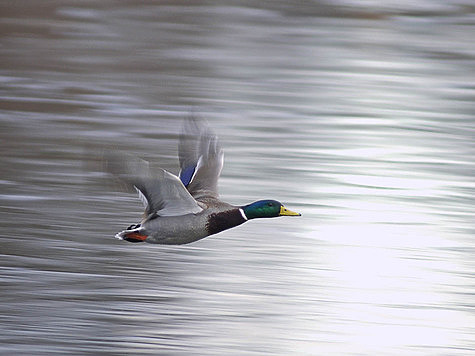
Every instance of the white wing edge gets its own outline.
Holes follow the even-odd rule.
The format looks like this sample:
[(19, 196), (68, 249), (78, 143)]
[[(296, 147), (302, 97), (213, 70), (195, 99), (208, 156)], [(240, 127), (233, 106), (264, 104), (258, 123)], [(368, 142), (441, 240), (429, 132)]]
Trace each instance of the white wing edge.
[(147, 209), (149, 205), (149, 203), (147, 199), (143, 193), (134, 185), (134, 187), (138, 194), (139, 198), (144, 206), (145, 209)]

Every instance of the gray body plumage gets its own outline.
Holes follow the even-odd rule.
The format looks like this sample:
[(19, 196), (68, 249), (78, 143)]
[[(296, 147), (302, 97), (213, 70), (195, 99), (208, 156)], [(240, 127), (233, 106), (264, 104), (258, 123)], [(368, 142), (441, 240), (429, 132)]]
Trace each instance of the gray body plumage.
[(158, 217), (145, 223), (141, 232), (148, 236), (145, 242), (160, 244), (185, 244), (199, 240), (209, 235), (206, 228), (207, 218), (206, 214), (202, 213), (197, 214), (189, 214), (181, 216)]
[[(193, 213), (180, 216), (173, 216), (157, 217), (144, 222), (141, 226), (143, 228), (142, 232), (148, 236), (145, 242), (163, 244), (185, 244), (199, 240), (208, 236), (239, 224), (245, 222), (245, 219), (241, 216), (237, 207), (218, 201), (214, 201), (212, 205), (208, 203), (208, 208), (196, 214)], [(220, 222), (219, 216), (223, 216), (239, 217), (239, 219), (234, 219), (228, 228)], [(239, 215), (236, 215), (236, 210)]]

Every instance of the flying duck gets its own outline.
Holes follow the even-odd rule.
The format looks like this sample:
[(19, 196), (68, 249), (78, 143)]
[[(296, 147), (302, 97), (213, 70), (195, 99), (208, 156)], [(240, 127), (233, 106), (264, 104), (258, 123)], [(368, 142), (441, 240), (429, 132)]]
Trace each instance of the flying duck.
[(191, 117), (185, 119), (179, 141), (179, 157), (180, 171), (178, 177), (163, 169), (152, 170), (147, 162), (136, 158), (112, 158), (107, 162), (108, 170), (137, 190), (145, 208), (144, 216), (141, 221), (116, 234), (116, 238), (132, 242), (142, 242), (174, 245), (187, 244), (242, 224), (251, 219), (285, 216), (300, 216), (300, 214), (289, 210), (276, 200), (260, 200), (244, 206), (236, 206), (219, 200), (217, 184), (223, 165), (224, 154), (217, 136), (203, 119)]

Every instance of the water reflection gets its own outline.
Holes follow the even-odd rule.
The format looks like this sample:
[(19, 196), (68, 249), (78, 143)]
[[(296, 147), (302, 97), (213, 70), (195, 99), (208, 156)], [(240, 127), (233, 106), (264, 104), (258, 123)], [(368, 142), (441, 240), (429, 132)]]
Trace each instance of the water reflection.
[[(39, 7), (1, 4), (0, 139), (2, 143), (0, 193), (2, 224), (0, 264), (2, 353), (49, 355), (53, 353), (92, 354), (269, 354), (273, 355), (358, 354), (464, 355), (474, 351), (472, 318), (473, 224), (473, 78), (472, 9), (464, 1), (375, 4), (349, 0), (343, 4), (263, 2), (258, 5), (208, 4), (197, 2), (192, 6), (151, 2), (144, 7), (135, 3), (103, 4), (52, 1)], [(255, 221), (187, 247), (138, 246), (113, 240), (113, 233), (140, 216), (142, 208), (135, 196), (111, 189), (107, 176), (95, 168), (92, 150), (105, 145), (129, 151), (176, 172), (176, 145), (181, 119), (192, 111), (207, 118), (220, 135), (227, 155), (220, 188), (224, 200), (238, 204), (273, 196), (304, 214), (300, 220)]]

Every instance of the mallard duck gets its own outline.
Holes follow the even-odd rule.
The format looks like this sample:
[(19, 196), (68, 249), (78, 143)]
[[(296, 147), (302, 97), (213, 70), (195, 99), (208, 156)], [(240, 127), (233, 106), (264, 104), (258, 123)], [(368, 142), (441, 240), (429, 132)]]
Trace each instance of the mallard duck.
[(113, 159), (108, 162), (110, 171), (114, 173), (136, 189), (145, 207), (144, 217), (140, 223), (132, 225), (114, 236), (119, 239), (131, 242), (143, 242), (176, 245), (190, 243), (242, 224), (251, 219), (284, 216), (300, 216), (300, 214), (289, 210), (276, 200), (260, 200), (244, 206), (235, 206), (222, 201), (218, 197), (217, 183), (223, 166), (223, 151), (216, 135), (204, 120), (191, 117), (184, 121), (179, 141), (179, 155), (180, 171), (178, 177), (164, 169), (150, 170), (148, 162), (137, 159), (123, 159), (119, 162)]

